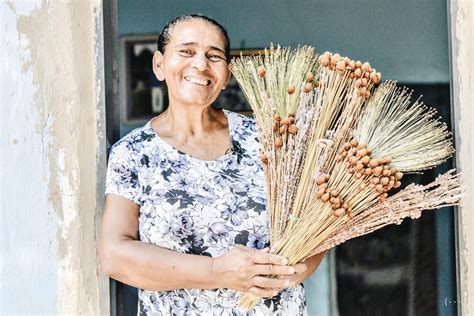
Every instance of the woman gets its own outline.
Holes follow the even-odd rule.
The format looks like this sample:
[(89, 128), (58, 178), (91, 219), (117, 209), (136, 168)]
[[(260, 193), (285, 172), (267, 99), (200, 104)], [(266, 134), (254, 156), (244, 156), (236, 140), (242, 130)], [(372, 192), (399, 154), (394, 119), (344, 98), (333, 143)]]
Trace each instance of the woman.
[(153, 71), (158, 79), (167, 83), (169, 94), (169, 108), (141, 128), (135, 130), (114, 145), (110, 155), (107, 178), (106, 202), (100, 237), (100, 256), (104, 271), (112, 278), (139, 288), (139, 313), (188, 314), (242, 314), (236, 305), (241, 292), (249, 292), (268, 299), (262, 300), (254, 310), (256, 314), (274, 312), (288, 314), (300, 314), (305, 312), (304, 291), (300, 283), (312, 273), (323, 257), (316, 256), (293, 267), (288, 266), (286, 259), (271, 253), (268, 248), (268, 233), (263, 172), (258, 157), (258, 142), (254, 120), (231, 112), (215, 109), (211, 105), (229, 81), (229, 41), (225, 29), (216, 22), (204, 16), (191, 15), (177, 18), (165, 27), (158, 40), (158, 49), (153, 58)]

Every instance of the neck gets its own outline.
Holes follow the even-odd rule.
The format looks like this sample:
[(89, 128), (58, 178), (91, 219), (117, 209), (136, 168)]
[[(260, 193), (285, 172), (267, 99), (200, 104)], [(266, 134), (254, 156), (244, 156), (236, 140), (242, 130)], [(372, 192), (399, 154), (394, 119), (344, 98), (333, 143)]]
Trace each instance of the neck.
[(160, 116), (159, 125), (161, 125), (157, 128), (167, 135), (173, 135), (173, 138), (185, 142), (187, 139), (198, 138), (219, 128), (222, 123), (220, 112), (209, 106), (205, 107), (179, 106), (174, 106), (170, 105), (166, 111)]

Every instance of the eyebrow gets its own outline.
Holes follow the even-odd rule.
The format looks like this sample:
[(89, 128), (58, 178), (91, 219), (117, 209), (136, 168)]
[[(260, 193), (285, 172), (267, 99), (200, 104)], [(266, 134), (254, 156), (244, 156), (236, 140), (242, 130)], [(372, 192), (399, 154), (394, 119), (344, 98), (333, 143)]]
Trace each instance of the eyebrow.
[[(184, 43), (179, 43), (175, 46), (179, 46), (183, 45), (182, 46), (196, 45), (199, 43), (195, 42), (186, 42)], [(209, 46), (209, 48), (222, 52), (224, 55), (225, 53), (225, 51), (221, 48), (214, 46)]]

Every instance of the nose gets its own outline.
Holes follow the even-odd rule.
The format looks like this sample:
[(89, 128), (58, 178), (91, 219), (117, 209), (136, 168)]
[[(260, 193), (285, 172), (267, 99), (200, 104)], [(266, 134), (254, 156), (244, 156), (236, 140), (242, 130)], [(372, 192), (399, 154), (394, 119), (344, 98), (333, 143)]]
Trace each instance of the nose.
[(199, 71), (201, 72), (207, 70), (209, 65), (207, 57), (203, 54), (196, 54), (193, 58), (191, 65), (191, 66), (195, 68)]

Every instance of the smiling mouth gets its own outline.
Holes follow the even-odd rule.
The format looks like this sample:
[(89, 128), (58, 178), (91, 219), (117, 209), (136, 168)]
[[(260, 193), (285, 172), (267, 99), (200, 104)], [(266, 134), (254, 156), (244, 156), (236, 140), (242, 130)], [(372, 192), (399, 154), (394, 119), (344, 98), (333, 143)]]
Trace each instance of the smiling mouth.
[(205, 80), (199, 79), (192, 77), (184, 77), (184, 78), (186, 81), (194, 83), (199, 85), (206, 86), (210, 85), (211, 81), (209, 80)]

